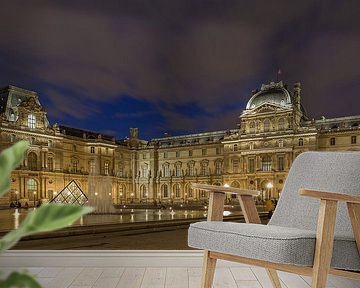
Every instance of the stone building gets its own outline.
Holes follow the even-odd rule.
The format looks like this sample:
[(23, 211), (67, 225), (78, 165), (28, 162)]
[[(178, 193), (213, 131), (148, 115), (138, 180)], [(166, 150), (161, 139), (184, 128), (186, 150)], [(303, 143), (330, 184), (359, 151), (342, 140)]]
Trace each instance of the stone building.
[(273, 82), (254, 91), (244, 111), (240, 114), (239, 128), (227, 130), (152, 139), (148, 141), (139, 139), (137, 128), (130, 128), (129, 138), (118, 140), (111, 136), (55, 124), (51, 126), (35, 92), (11, 86), (0, 89), (0, 150), (21, 139), (27, 139), (32, 144), (21, 166), (13, 172), (11, 190), (0, 202), (7, 205), (12, 201), (19, 201), (31, 205), (39, 200), (46, 202), (55, 197), (71, 180), (75, 180), (84, 192), (88, 191), (89, 179), (100, 181), (106, 178), (112, 184), (112, 197), (115, 204), (161, 201), (175, 203), (206, 201), (208, 196), (205, 192), (190, 189), (191, 182), (196, 182), (261, 190), (260, 199), (278, 198), (290, 167), (296, 156), (305, 151), (316, 150), (360, 150), (360, 115), (329, 119), (316, 120), (308, 118), (301, 104), (301, 83), (295, 83), (291, 92), (282, 82), (277, 83)]

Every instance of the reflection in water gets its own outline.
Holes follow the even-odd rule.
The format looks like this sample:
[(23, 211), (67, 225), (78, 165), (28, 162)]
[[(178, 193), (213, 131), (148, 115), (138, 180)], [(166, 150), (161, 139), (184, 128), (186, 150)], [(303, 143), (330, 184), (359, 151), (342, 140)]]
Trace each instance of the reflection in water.
[(14, 229), (18, 229), (19, 225), (19, 219), (20, 213), (19, 213), (17, 208), (16, 207), (15, 212), (13, 215), (14, 215)]
[[(117, 209), (115, 213), (105, 214), (92, 214), (81, 217), (78, 221), (73, 224), (73, 226), (79, 226), (96, 225), (120, 223), (149, 222), (152, 221), (160, 221), (171, 220), (203, 218), (207, 216), (207, 211), (201, 210), (194, 210), (152, 209), (127, 209), (123, 208), (121, 209)], [(5, 230), (17, 229), (26, 216), (28, 212), (33, 209), (8, 209), (6, 210), (0, 210), (0, 230), (4, 231)], [(242, 213), (238, 211), (224, 211), (224, 216), (240, 215)]]

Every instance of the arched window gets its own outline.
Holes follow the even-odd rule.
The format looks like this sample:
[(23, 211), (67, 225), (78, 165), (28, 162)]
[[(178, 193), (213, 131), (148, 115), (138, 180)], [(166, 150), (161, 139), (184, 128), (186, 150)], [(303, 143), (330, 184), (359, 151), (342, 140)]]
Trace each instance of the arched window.
[(31, 130), (32, 129), (36, 128), (36, 116), (33, 114), (29, 114), (28, 117), (28, 126)]
[(299, 144), (298, 142), (299, 146), (303, 146), (304, 143), (303, 138), (299, 138)]
[(168, 198), (169, 197), (168, 192), (168, 186), (169, 185), (165, 184), (162, 186), (162, 190), (163, 198)]
[(235, 144), (233, 146), (233, 151), (236, 151), (234, 152), (238, 151), (238, 146), (239, 145)]
[(271, 171), (272, 167), (272, 161), (271, 156), (270, 156), (267, 155), (262, 158), (262, 171)]
[(269, 132), (270, 130), (270, 120), (269, 119), (265, 119), (264, 122), (264, 132)]
[(285, 128), (285, 122), (284, 118), (280, 118), (278, 121), (278, 130), (284, 130)]
[(28, 168), (31, 170), (36, 170), (38, 169), (37, 164), (37, 156), (34, 152), (30, 152), (28, 155)]

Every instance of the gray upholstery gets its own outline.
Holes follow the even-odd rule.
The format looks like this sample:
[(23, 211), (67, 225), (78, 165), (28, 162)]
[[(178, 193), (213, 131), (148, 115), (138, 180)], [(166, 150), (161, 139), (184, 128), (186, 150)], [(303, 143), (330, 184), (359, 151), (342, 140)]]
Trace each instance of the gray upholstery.
[[(279, 202), (271, 220), (268, 225), (263, 225), (220, 222), (199, 222), (191, 225), (189, 229), (189, 246), (196, 248), (203, 249), (279, 263), (294, 264), (311, 266), (313, 262), (316, 228), (319, 205), (319, 200), (299, 195), (298, 190), (302, 188), (356, 195), (360, 195), (360, 152), (305, 152), (298, 156), (292, 165), (281, 195)], [(360, 271), (360, 258), (354, 238), (346, 206), (342, 202), (338, 207), (333, 256), (331, 266), (335, 268)]]

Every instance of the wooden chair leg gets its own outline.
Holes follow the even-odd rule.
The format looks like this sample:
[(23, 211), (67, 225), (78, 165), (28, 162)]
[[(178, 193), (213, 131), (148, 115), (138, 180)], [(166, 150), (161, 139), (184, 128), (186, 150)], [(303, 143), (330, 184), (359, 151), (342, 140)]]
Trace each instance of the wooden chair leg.
[(281, 288), (281, 285), (280, 280), (278, 276), (277, 271), (273, 269), (266, 269), (268, 275), (271, 281), (273, 288)]
[(316, 238), (316, 243), (314, 259), (312, 281), (312, 288), (325, 288), (332, 258), (333, 244), (334, 230), (335, 226), (337, 205), (337, 201), (327, 200), (321, 200), (320, 205)]
[(210, 252), (206, 250), (204, 251), (203, 262), (202, 274), (201, 283), (201, 288), (211, 288), (213, 283), (213, 280), (215, 272), (216, 263), (217, 259), (215, 258), (211, 258), (210, 256)]

